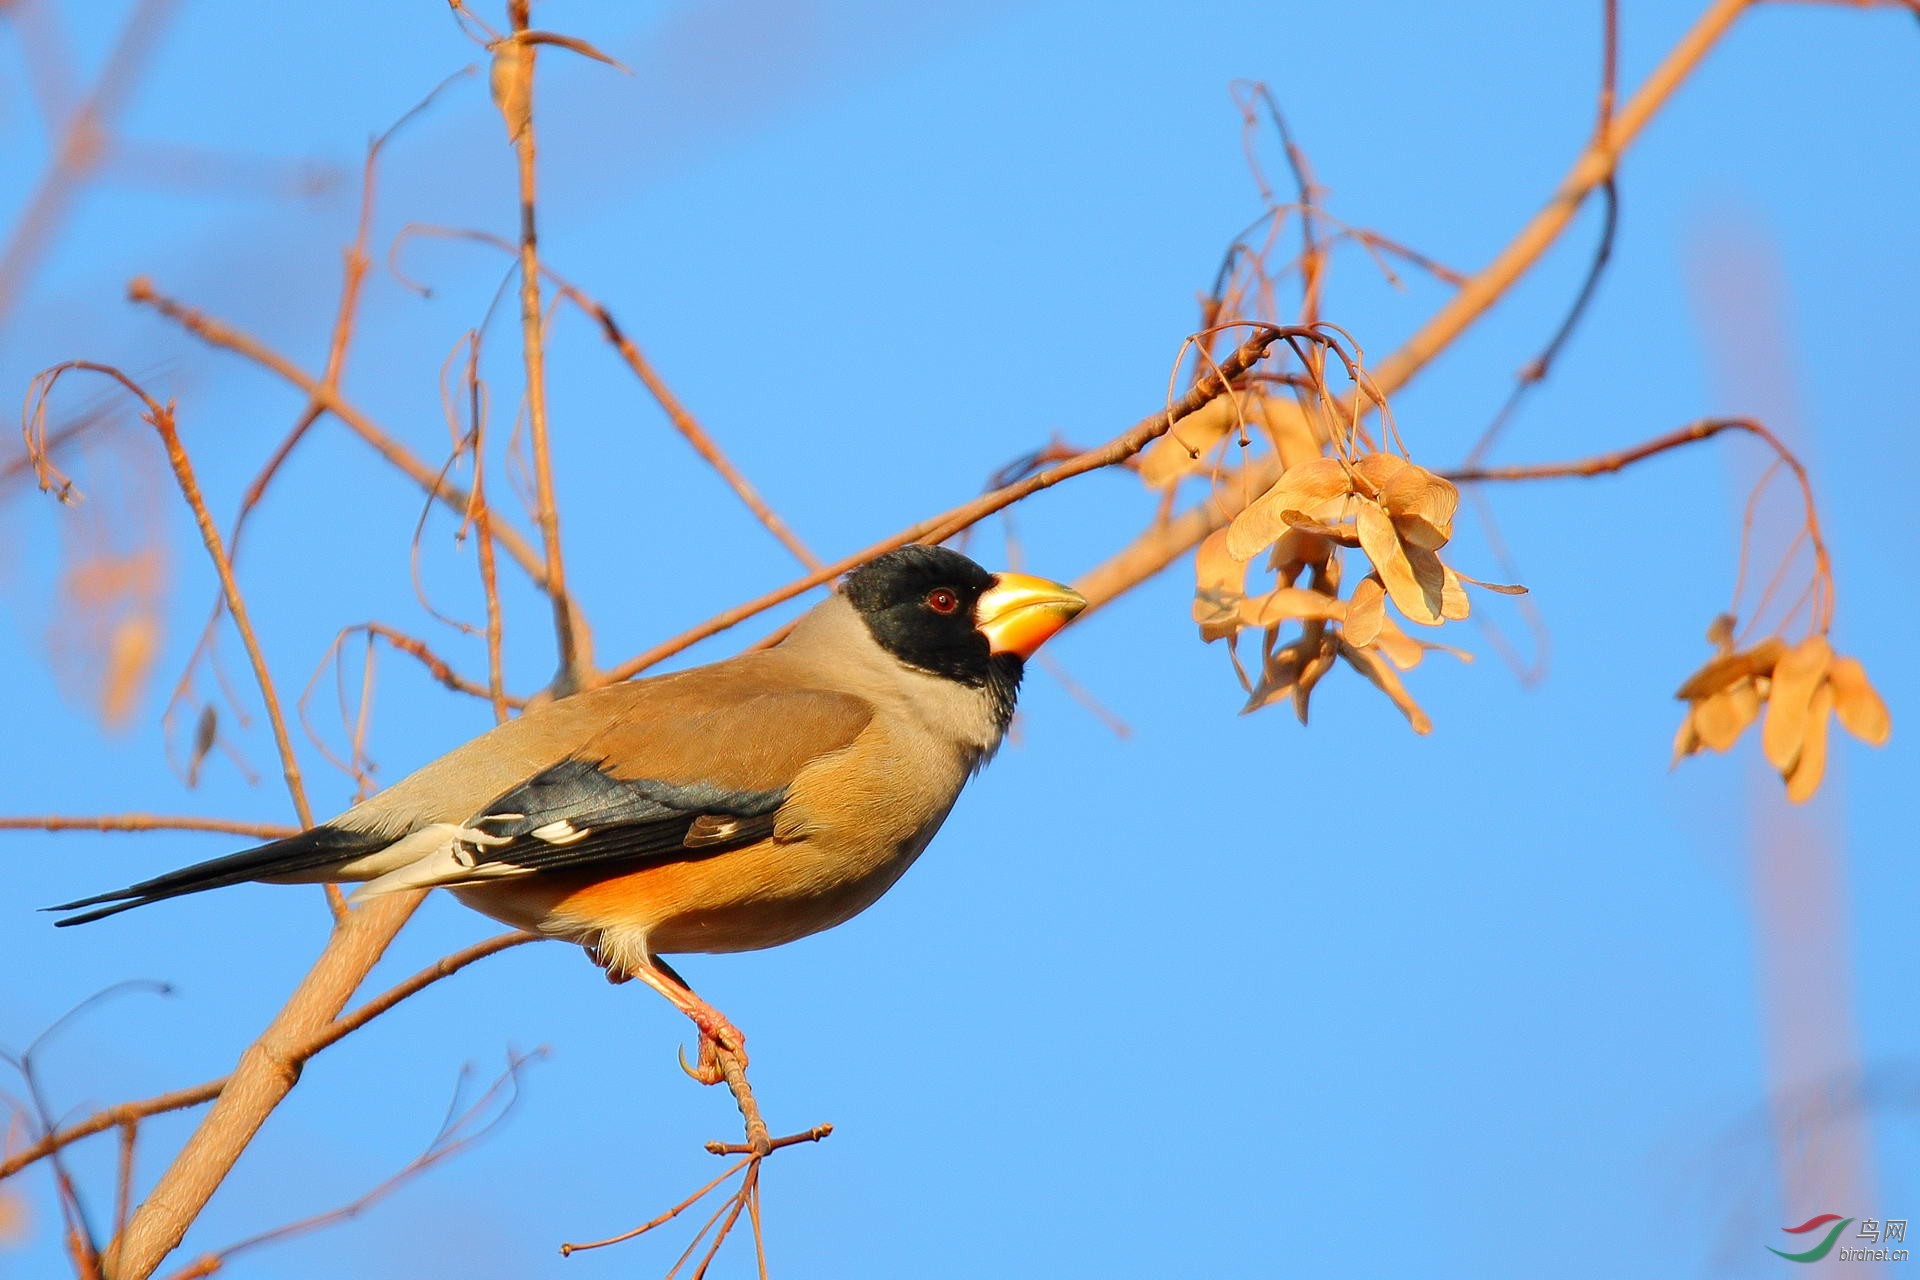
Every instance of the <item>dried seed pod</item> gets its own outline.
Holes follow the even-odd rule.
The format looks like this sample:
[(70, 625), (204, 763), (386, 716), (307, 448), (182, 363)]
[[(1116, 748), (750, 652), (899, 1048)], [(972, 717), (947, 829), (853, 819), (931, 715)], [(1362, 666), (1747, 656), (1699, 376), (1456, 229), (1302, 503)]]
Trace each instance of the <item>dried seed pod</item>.
[(1752, 680), (1742, 680), (1694, 704), (1690, 718), (1700, 743), (1718, 752), (1726, 752), (1761, 712), (1761, 700)]
[(1772, 681), (1762, 733), (1762, 744), (1767, 760), (1785, 775), (1792, 771), (1807, 739), (1815, 694), (1823, 687), (1832, 658), (1832, 648), (1824, 636), (1814, 635), (1786, 650), (1772, 669)]
[(1245, 601), (1245, 582), (1248, 564), (1231, 556), (1226, 550), (1226, 529), (1214, 531), (1198, 548), (1195, 561), (1196, 591), (1193, 606), (1193, 618), (1200, 627), (1203, 639), (1210, 643), (1238, 629), (1240, 610)]
[(1421, 625), (1438, 626), (1443, 622), (1442, 601), (1445, 583), (1444, 574), (1437, 557), (1428, 551), (1403, 545), (1387, 513), (1376, 503), (1364, 499), (1356, 503), (1356, 529), (1363, 548), (1398, 610), (1408, 619)]
[(1391, 478), (1380, 495), (1381, 504), (1392, 518), (1397, 531), (1409, 545), (1435, 552), (1449, 541), (1460, 492), (1452, 483), (1418, 466), (1409, 464)]
[(1237, 515), (1229, 526), (1228, 550), (1238, 559), (1249, 559), (1274, 543), (1289, 527), (1288, 513), (1300, 513), (1312, 518), (1324, 504), (1349, 492), (1352, 480), (1338, 458), (1318, 457), (1300, 466), (1288, 468), (1274, 485)]
[(535, 49), (531, 43), (511, 38), (495, 43), (490, 70), (490, 86), (492, 99), (505, 121), (510, 141), (516, 141), (531, 124)]
[(1814, 692), (1809, 704), (1803, 739), (1794, 764), (1786, 778), (1788, 799), (1794, 803), (1804, 803), (1814, 795), (1822, 779), (1826, 763), (1830, 720), (1834, 704), (1832, 684), (1822, 683)]
[(1348, 602), (1344, 630), (1346, 640), (1358, 647), (1365, 648), (1373, 644), (1385, 620), (1385, 588), (1378, 576), (1370, 574), (1356, 586)]
[(1393, 667), (1371, 652), (1357, 648), (1343, 640), (1339, 644), (1339, 655), (1384, 692), (1405, 715), (1415, 732), (1423, 735), (1431, 732), (1432, 724), (1426, 713), (1411, 697)]
[(1289, 620), (1337, 621), (1345, 617), (1346, 603), (1323, 592), (1297, 587), (1282, 587), (1264, 596), (1243, 600), (1238, 617), (1242, 626), (1260, 628), (1272, 627)]
[(1833, 708), (1842, 726), (1855, 737), (1873, 746), (1883, 746), (1890, 736), (1891, 720), (1887, 707), (1868, 679), (1861, 662), (1851, 657), (1837, 657), (1832, 663), (1828, 676), (1833, 695)]

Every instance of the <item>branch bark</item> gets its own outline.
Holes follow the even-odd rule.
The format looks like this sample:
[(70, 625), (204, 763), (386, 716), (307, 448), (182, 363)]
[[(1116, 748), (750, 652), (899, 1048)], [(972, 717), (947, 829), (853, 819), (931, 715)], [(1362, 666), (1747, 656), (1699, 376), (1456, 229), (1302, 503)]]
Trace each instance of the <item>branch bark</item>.
[[(129, 300), (155, 309), (209, 344), (239, 354), (281, 377), (327, 410), (423, 490), (451, 510), (464, 514), (472, 501), (468, 490), (443, 476), (363, 414), (337, 390), (316, 379), (281, 354), (205, 313), (158, 292), (148, 278), (142, 276), (129, 283)], [(543, 559), (517, 530), (501, 524), (492, 530), (495, 539), (543, 590), (549, 586)]]
[[(513, 140), (517, 161), (520, 233), (518, 249), (523, 348), (529, 428), (535, 483), (535, 513), (544, 552), (545, 588), (551, 600), (560, 664), (552, 688), (559, 697), (581, 688), (592, 670), (591, 639), (567, 590), (552, 470), (545, 384), (543, 326), (536, 221), (536, 141), (532, 108), (536, 48), (531, 42), (517, 39), (504, 42), (494, 56), (519, 59), (523, 70), (524, 116), (514, 122)], [(511, 0), (508, 13), (515, 36), (525, 36), (529, 24), (529, 0)]]
[[(1755, 0), (1716, 0), (1575, 160), (1549, 201), (1487, 266), (1467, 280), (1408, 342), (1373, 369), (1373, 381), (1383, 395), (1390, 396), (1402, 389), (1514, 286), (1566, 229), (1585, 199), (1612, 179), (1622, 153)], [(1249, 498), (1265, 491), (1279, 477), (1279, 461), (1269, 454), (1253, 461), (1233, 483), (1218, 486), (1207, 501), (1149, 530), (1078, 580), (1076, 586), (1095, 608), (1159, 572), (1233, 518)]]
[(325, 1033), (425, 896), (414, 892), (379, 898), (363, 908), (349, 912), (336, 925), (322, 954), (257, 1041), (244, 1051), (214, 1105), (134, 1215), (125, 1232), (106, 1252), (115, 1262), (108, 1280), (146, 1280), (176, 1247), (266, 1119), (298, 1081), (305, 1059), (299, 1055), (304, 1044)]

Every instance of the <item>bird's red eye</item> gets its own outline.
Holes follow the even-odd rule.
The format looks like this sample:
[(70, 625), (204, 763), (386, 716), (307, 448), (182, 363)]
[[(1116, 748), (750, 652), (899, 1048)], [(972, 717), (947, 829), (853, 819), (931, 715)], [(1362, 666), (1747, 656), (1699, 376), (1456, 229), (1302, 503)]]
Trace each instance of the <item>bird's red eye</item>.
[(951, 615), (958, 609), (959, 601), (955, 593), (949, 589), (939, 588), (929, 593), (926, 599), (926, 605), (938, 614)]

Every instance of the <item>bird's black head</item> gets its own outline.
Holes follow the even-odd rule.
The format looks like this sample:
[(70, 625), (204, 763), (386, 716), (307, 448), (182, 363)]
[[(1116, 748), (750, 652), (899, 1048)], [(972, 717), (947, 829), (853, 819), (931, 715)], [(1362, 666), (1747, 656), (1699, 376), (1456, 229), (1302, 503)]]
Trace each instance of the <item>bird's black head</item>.
[(1055, 582), (1013, 573), (991, 574), (962, 554), (939, 546), (909, 545), (878, 557), (848, 575), (843, 592), (882, 648), (908, 666), (988, 691), (1008, 715), (1026, 657), (1087, 605), (1073, 590)]
[(939, 546), (909, 545), (878, 557), (849, 574), (842, 590), (881, 647), (909, 666), (975, 686), (987, 685), (998, 674), (1017, 685), (1022, 664), (1022, 655), (993, 654), (990, 641), (977, 625), (976, 612), (981, 598), (996, 586), (996, 577), (962, 554)]

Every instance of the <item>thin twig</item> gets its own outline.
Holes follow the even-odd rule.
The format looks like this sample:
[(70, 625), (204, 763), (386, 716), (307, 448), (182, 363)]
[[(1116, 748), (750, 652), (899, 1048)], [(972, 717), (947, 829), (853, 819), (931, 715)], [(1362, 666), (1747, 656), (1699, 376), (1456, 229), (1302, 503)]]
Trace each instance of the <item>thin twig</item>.
[(1470, 467), (1442, 473), (1454, 483), (1530, 481), (1559, 478), (1585, 478), (1616, 473), (1631, 465), (1682, 446), (1707, 440), (1729, 430), (1757, 436), (1773, 450), (1779, 462), (1795, 476), (1802, 494), (1806, 535), (1815, 561), (1814, 582), (1820, 595), (1813, 626), (1823, 634), (1831, 627), (1835, 605), (1831, 559), (1820, 528), (1813, 485), (1803, 463), (1772, 430), (1749, 418), (1705, 419), (1631, 447), (1571, 461), (1498, 467)]
[[(553, 691), (561, 697), (584, 686), (592, 670), (592, 640), (567, 592), (558, 507), (553, 480), (545, 382), (545, 363), (536, 222), (536, 141), (532, 105), (537, 50), (526, 39), (508, 39), (496, 52), (496, 58), (517, 58), (523, 69), (524, 111), (514, 123), (513, 140), (516, 154), (520, 219), (520, 295), (529, 428), (536, 489), (535, 516), (544, 547), (545, 586), (552, 603), (559, 660)], [(528, 30), (530, 0), (509, 0), (508, 11), (514, 37), (524, 37)]]
[[(436, 471), (345, 399), (340, 391), (330, 388), (263, 343), (196, 309), (158, 292), (147, 277), (138, 277), (129, 284), (128, 297), (132, 302), (150, 306), (207, 343), (253, 361), (325, 405), (335, 417), (427, 493), (455, 512), (464, 512), (471, 502), (470, 494), (459, 485), (436, 475)], [(542, 558), (517, 531), (503, 524), (494, 530), (498, 542), (543, 590), (548, 583)]]
[(105, 815), (0, 816), (0, 830), (83, 831), (115, 832), (176, 831), (211, 832), (250, 836), (270, 840), (295, 834), (301, 829), (282, 824), (260, 823), (239, 820), (190, 816), (126, 813)]
[(61, 375), (72, 369), (95, 373), (117, 381), (147, 406), (143, 417), (158, 433), (182, 494), (193, 514), (205, 546), (217, 572), (227, 604), (245, 646), (268, 714), (285, 780), (301, 826), (312, 827), (313, 819), (281, 705), (217, 528), (201, 494), (194, 472), (177, 430), (171, 406), (163, 406), (123, 372), (111, 366), (84, 361), (69, 361), (52, 367), (36, 377), (37, 397), (32, 416), (43, 425), (47, 399)]
[[(292, 1237), (305, 1234), (354, 1218), (434, 1166), (461, 1153), (493, 1132), (518, 1100), (519, 1074), (534, 1055), (510, 1056), (506, 1072), (464, 1110), (450, 1114), (424, 1150), (400, 1170), (348, 1203), (251, 1236), (203, 1257), (170, 1275), (169, 1280), (199, 1280), (220, 1270), (235, 1256)], [(496, 1112), (486, 1115), (502, 1091), (512, 1090)]]
[(558, 1247), (562, 1256), (569, 1256), (573, 1253), (606, 1247), (633, 1239), (672, 1220), (742, 1169), (751, 1161), (752, 1156), (740, 1160), (729, 1166), (721, 1173), (672, 1207), (646, 1222), (630, 1230), (608, 1238), (589, 1242), (563, 1243)]
[[(666, 414), (674, 427), (695, 451), (714, 470), (769, 533), (809, 569), (820, 569), (822, 561), (772, 508), (675, 393), (616, 320), (608, 308), (544, 261), (540, 270), (559, 294), (590, 317)], [(395, 253), (409, 236), (430, 236), (486, 244), (508, 253), (516, 252), (514, 244), (498, 236), (481, 230), (410, 223), (395, 237)]]
[(296, 1083), (303, 1060), (296, 1055), (304, 1043), (325, 1031), (425, 896), (412, 891), (377, 898), (361, 909), (351, 911), (338, 923), (324, 951), (256, 1042), (244, 1051), (210, 1111), (155, 1184), (114, 1247), (121, 1264), (117, 1280), (145, 1280), (175, 1248), (262, 1125)]
[[(337, 1018), (285, 1054), (290, 1065), (303, 1063), (420, 991), (483, 958), (524, 943), (540, 940), (533, 935), (513, 932), (498, 935), (448, 955), (395, 986)], [(57, 1131), (0, 1160), (0, 1181), (80, 1139), (156, 1115), (200, 1105), (217, 1098), (231, 1077), (225, 1076), (199, 1084), (105, 1109)]]
[[(1402, 389), (1513, 287), (1567, 228), (1585, 197), (1614, 175), (1620, 156), (1751, 4), (1753, 0), (1715, 0), (1611, 120), (1607, 129), (1582, 150), (1550, 200), (1486, 267), (1469, 279), (1405, 344), (1373, 369), (1373, 381), (1389, 397)], [(1210, 500), (1148, 530), (1076, 581), (1076, 588), (1096, 608), (1162, 570), (1232, 518), (1245, 503), (1235, 494), (1216, 490)], [(1269, 454), (1244, 467), (1245, 490), (1258, 495), (1279, 477), (1279, 461)]]
[(480, 333), (477, 329), (467, 335), (468, 354), (465, 375), (469, 396), (470, 447), (473, 460), (473, 481), (470, 517), (475, 528), (478, 564), (486, 616), (485, 632), (488, 669), (487, 692), (498, 724), (506, 722), (509, 703), (504, 687), (503, 660), (504, 630), (503, 612), (498, 589), (491, 508), (485, 494), (485, 396), (478, 369)]
[(1217, 373), (1198, 382), (1168, 408), (1147, 417), (1106, 444), (918, 523), (795, 581), (723, 613), (611, 669), (604, 677), (611, 681), (623, 680), (705, 639), (818, 586), (883, 553), (914, 542), (937, 543), (1038, 492), (1070, 478), (1125, 461), (1228, 387), (1229, 383), (1262, 358), (1270, 345), (1291, 335), (1317, 342), (1329, 341), (1320, 331), (1256, 325), (1255, 332), (1222, 362)]
[[(447, 77), (412, 108), (369, 143), (363, 162), (361, 195), (354, 237), (344, 252), (342, 284), (320, 385), (328, 393), (338, 393), (370, 256), (368, 250), (375, 203), (377, 164), (383, 149), (403, 126), (426, 109), (439, 94), (455, 81), (474, 72), (471, 65)], [(230, 529), (227, 545), (230, 560), (238, 561), (243, 533), (271, 483), (328, 406), (322, 397), (309, 396), (300, 416), (247, 487)], [(224, 601), (217, 596), (203, 630), (169, 701), (166, 716), (169, 720), (188, 692), (197, 662), (211, 653)], [(336, 886), (326, 886), (336, 917), (344, 908)]]

